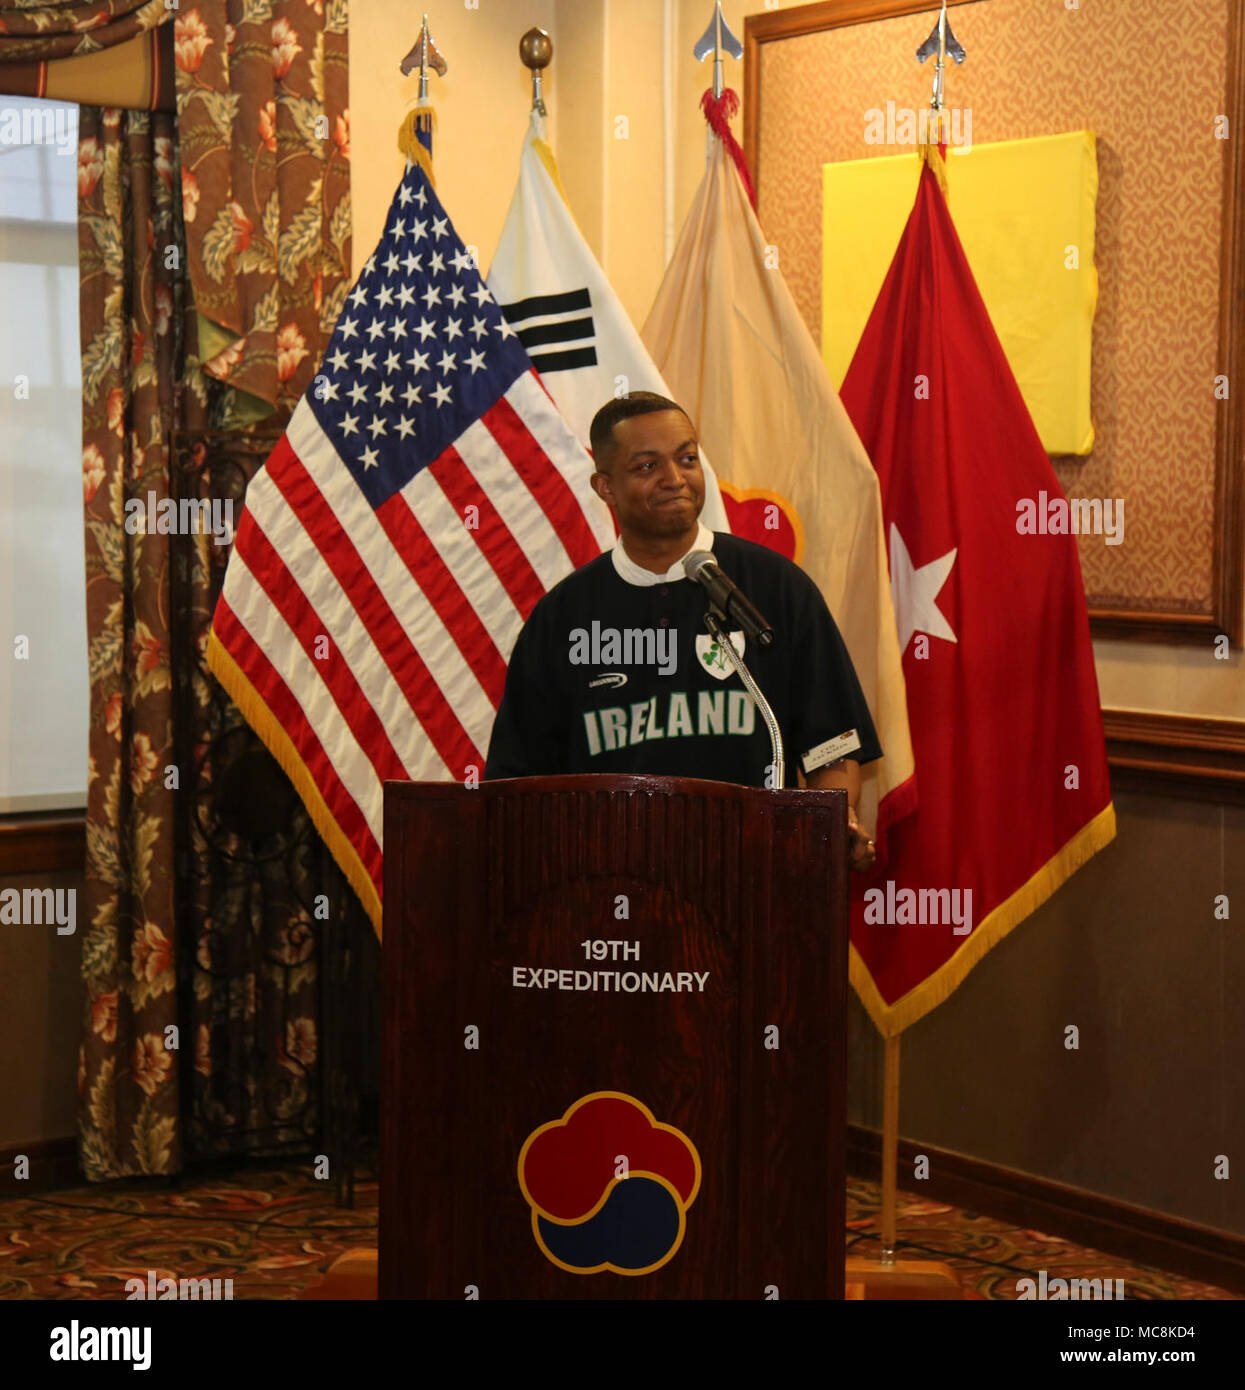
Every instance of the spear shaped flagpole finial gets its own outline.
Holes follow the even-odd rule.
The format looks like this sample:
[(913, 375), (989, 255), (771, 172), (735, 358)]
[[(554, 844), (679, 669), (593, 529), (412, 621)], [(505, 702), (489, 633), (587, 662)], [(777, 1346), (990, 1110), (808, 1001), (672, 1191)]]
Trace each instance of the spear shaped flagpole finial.
[(521, 60), (532, 74), (532, 110), (544, 117), (548, 114), (543, 98), (543, 69), (550, 64), (553, 54), (553, 43), (547, 31), (537, 26), (524, 33), (520, 40), (519, 49)]
[(428, 99), (428, 73), (430, 68), (443, 78), (448, 70), (448, 66), (432, 38), (429, 27), (427, 14), (423, 14), (421, 33), (415, 44), (401, 62), (400, 69), (403, 75), (408, 75), (418, 66), (420, 77), (418, 101), (424, 105)]
[(966, 52), (952, 32), (947, 15), (947, 0), (942, 0), (939, 18), (929, 36), (916, 52), (917, 61), (923, 64), (928, 57), (935, 56), (936, 61), (930, 108), (938, 112), (943, 111), (945, 98), (945, 66), (947, 55), (951, 56), (958, 65), (965, 61)]
[(427, 17), (424, 13), (419, 37), (400, 65), (402, 75), (410, 75), (417, 67), (419, 71), (419, 87), (417, 102), (407, 113), (399, 130), (398, 147), (411, 163), (421, 167), (434, 189), (436, 184), (432, 158), (433, 138), (435, 127), (435, 110), (428, 100), (428, 75), (430, 69), (444, 78), (449, 68), (431, 36)]
[[(728, 25), (722, 12), (720, 0), (716, 0), (713, 15), (707, 28), (693, 48), (693, 55), (702, 62), (712, 54), (714, 61), (713, 87), (702, 95), (701, 104), (711, 135), (716, 138), (734, 163), (754, 211), (756, 206), (756, 192), (744, 153), (730, 127), (730, 120), (739, 112), (739, 99), (735, 90), (725, 88), (723, 79), (724, 53), (737, 59), (743, 57), (743, 46)], [(712, 152), (712, 138), (708, 148)]]
[(723, 53), (728, 54), (736, 59), (743, 57), (743, 45), (731, 30), (722, 13), (720, 0), (716, 0), (714, 13), (705, 32), (693, 48), (693, 55), (702, 62), (712, 53), (714, 60), (713, 93), (715, 99), (720, 98), (724, 87), (723, 74)]

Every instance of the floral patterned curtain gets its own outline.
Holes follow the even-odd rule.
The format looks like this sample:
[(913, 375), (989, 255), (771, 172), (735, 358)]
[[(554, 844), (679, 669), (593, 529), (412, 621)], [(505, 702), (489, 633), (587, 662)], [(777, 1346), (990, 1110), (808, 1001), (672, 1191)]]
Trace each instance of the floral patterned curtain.
[(174, 825), (179, 779), (174, 770), (169, 594), (170, 536), (126, 529), (125, 500), (168, 497), (170, 441), (179, 418), (204, 419), (206, 399), (177, 391), (186, 360), (185, 328), (194, 329), (193, 305), (180, 265), (174, 118), (169, 114), (81, 107), (79, 131), (79, 242), (89, 674), (91, 689), (83, 962), (85, 1020), (79, 1067), (80, 1157), (89, 1179), (175, 1171), (181, 1167), (177, 1055), (169, 1029), (177, 1025), (174, 955)]
[(174, 32), (184, 211), (204, 373), (226, 384), (221, 426), (242, 425), (276, 417), (282, 424), (308, 386), (343, 305), (350, 278), (349, 131), (346, 0), (183, 0)]
[(167, 21), (173, 14), (166, 0), (0, 0), (0, 64), (25, 64), (87, 54), (124, 42)]
[(85, 1019), (79, 1070), (81, 1162), (90, 1180), (178, 1171), (187, 1152), (219, 1150), (225, 1133), (238, 1136), (232, 1151), (253, 1151), (305, 1131), (317, 1052), (317, 967), (307, 957), (310, 920), (302, 900), (317, 860), (301, 860), (289, 883), (242, 868), (211, 882), (201, 838), (185, 824), (215, 794), (213, 743), (199, 714), (187, 715), (186, 691), (203, 707), (206, 675), (185, 653), (205, 626), (212, 570), (224, 553), (200, 536), (188, 552), (182, 539), (125, 526), (125, 502), (174, 494), (173, 431), (243, 430), (262, 418), (265, 433), (278, 430), (309, 383), (345, 297), (351, 270), (345, 0), (184, 0), (174, 13), (179, 115), (82, 107), (78, 173), (91, 726), (83, 954)]

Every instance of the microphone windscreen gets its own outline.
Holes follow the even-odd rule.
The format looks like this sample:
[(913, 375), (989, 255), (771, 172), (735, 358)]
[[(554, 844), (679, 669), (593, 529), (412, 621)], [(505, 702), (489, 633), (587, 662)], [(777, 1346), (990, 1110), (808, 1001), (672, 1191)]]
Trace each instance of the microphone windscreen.
[(696, 550), (689, 553), (683, 560), (683, 566), (686, 577), (694, 581), (698, 581), (700, 572), (706, 564), (715, 564), (713, 552), (706, 550)]

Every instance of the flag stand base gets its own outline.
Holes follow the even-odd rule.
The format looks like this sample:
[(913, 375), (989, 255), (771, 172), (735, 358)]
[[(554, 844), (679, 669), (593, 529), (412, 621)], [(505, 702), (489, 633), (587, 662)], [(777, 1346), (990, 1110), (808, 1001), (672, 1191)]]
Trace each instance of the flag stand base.
[(883, 1102), (881, 1239), (883, 1252), (879, 1258), (849, 1257), (846, 1262), (846, 1279), (849, 1284), (862, 1284), (866, 1300), (907, 1299), (959, 1299), (964, 1297), (960, 1278), (953, 1268), (943, 1262), (895, 1259), (899, 1109), (900, 1035), (885, 1039)]
[(898, 1260), (887, 1262), (877, 1259), (854, 1257), (846, 1260), (846, 1284), (862, 1286), (865, 1301), (904, 1300), (959, 1300), (964, 1296), (959, 1276), (954, 1269), (944, 1263), (924, 1260)]

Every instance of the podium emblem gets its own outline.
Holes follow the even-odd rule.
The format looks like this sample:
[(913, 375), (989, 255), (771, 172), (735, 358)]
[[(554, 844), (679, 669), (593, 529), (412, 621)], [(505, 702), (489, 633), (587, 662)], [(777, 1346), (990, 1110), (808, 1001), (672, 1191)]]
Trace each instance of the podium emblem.
[(701, 1161), (694, 1143), (676, 1127), (660, 1122), (640, 1100), (619, 1091), (595, 1091), (574, 1102), (560, 1118), (537, 1127), (524, 1142), (518, 1161), (519, 1186), (531, 1210), (532, 1231), (538, 1247), (551, 1262), (569, 1273), (587, 1275), (608, 1271), (631, 1277), (651, 1273), (668, 1263), (681, 1247), (686, 1228), (686, 1216), (701, 1186)]

